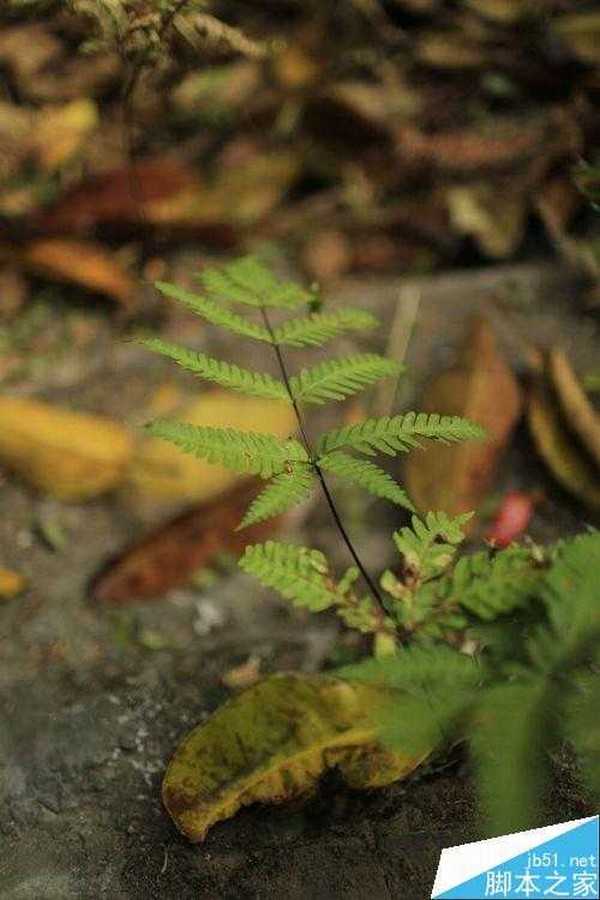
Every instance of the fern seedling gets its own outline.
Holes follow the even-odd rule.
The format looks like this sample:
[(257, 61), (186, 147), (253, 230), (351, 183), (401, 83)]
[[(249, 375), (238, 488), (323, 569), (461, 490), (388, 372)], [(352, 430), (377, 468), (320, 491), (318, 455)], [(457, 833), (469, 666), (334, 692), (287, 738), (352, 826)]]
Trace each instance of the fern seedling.
[[(244, 257), (220, 268), (208, 268), (200, 274), (201, 293), (193, 293), (163, 282), (156, 286), (165, 295), (179, 301), (208, 322), (234, 334), (270, 345), (277, 361), (281, 378), (247, 369), (154, 337), (143, 341), (147, 348), (165, 356), (201, 378), (242, 394), (280, 400), (293, 406), (300, 435), (283, 441), (269, 434), (162, 421), (150, 424), (151, 434), (167, 439), (185, 451), (238, 472), (258, 475), (268, 483), (247, 509), (240, 529), (280, 514), (305, 500), (319, 483), (340, 533), (355, 565), (337, 584), (316, 551), (273, 542), (248, 548), (239, 565), (290, 600), (317, 611), (332, 606), (346, 623), (377, 636), (380, 648), (393, 646), (395, 626), (380, 592), (355, 549), (340, 518), (326, 478), (331, 474), (414, 513), (414, 507), (405, 490), (372, 458), (380, 454), (394, 456), (431, 441), (448, 443), (483, 437), (482, 428), (460, 417), (412, 413), (368, 419), (364, 422), (327, 431), (312, 446), (304, 422), (304, 407), (348, 398), (386, 377), (400, 377), (402, 366), (376, 353), (356, 353), (322, 362), (289, 375), (283, 354), (287, 348), (320, 347), (339, 335), (369, 331), (378, 324), (374, 316), (362, 309), (316, 310), (315, 295), (297, 285), (279, 280), (253, 256)], [(359, 595), (354, 585), (361, 574), (370, 591), (366, 597)], [(271, 323), (270, 312), (286, 315), (282, 321)]]

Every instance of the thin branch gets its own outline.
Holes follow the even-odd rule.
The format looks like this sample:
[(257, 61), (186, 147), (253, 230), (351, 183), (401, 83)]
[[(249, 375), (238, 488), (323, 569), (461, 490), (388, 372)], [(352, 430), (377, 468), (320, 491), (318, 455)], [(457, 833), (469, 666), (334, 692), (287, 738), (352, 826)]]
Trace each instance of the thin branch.
[(331, 513), (337, 528), (350, 554), (375, 600), (375, 610), (381, 632), (387, 630), (384, 624), (386, 614), (383, 599), (375, 584), (358, 555), (340, 517), (322, 471), (314, 459), (314, 455), (303, 421), (302, 415), (298, 404), (292, 392), (289, 378), (280, 346), (275, 340), (274, 333), (265, 309), (261, 308), (263, 321), (271, 337), (282, 377), (292, 404), (295, 413), (303, 443), (319, 480)]

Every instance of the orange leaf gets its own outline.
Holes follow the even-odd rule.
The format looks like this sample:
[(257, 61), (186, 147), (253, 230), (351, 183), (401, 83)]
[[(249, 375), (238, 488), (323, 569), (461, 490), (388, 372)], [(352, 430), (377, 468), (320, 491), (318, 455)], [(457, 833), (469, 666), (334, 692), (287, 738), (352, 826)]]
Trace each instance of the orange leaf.
[(55, 280), (73, 283), (95, 293), (103, 294), (118, 302), (124, 309), (130, 312), (136, 304), (135, 282), (112, 257), (109, 253), (98, 244), (64, 238), (49, 238), (36, 240), (26, 245), (21, 255), (21, 260), (25, 267)]

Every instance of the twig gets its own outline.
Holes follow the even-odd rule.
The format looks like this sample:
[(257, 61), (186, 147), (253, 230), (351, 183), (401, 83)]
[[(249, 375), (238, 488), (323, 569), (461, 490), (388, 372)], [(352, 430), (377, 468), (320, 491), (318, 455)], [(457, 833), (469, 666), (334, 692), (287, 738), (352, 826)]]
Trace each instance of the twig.
[[(395, 310), (385, 356), (399, 364), (403, 363), (416, 321), (419, 309), (421, 294), (420, 288), (413, 284), (408, 284), (401, 288)], [(373, 405), (373, 415), (378, 416), (391, 415), (395, 408), (399, 384), (400, 375), (395, 381), (382, 382), (377, 391)]]

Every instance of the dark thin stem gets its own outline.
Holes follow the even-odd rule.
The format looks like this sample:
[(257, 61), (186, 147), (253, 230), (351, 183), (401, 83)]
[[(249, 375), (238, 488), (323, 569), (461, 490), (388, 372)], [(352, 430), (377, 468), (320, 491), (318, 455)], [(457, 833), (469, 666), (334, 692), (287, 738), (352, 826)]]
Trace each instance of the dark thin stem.
[(382, 597), (356, 551), (340, 517), (322, 471), (318, 464), (314, 459), (312, 448), (303, 421), (301, 411), (292, 391), (290, 382), (280, 346), (275, 339), (273, 331), (265, 309), (261, 307), (261, 312), (265, 326), (270, 335), (284, 383), (295, 413), (303, 443), (320, 482), (324, 495), (337, 528), (350, 554), (375, 600), (375, 609), (377, 618), (382, 630), (385, 616), (385, 609)]

